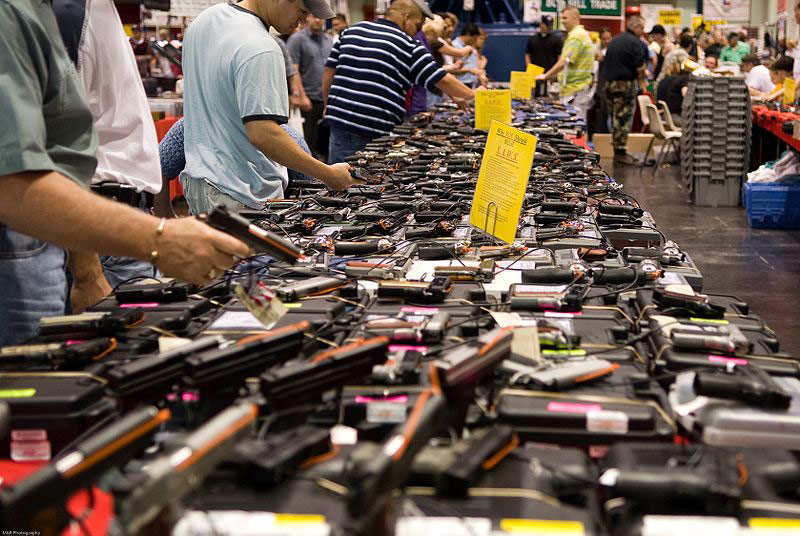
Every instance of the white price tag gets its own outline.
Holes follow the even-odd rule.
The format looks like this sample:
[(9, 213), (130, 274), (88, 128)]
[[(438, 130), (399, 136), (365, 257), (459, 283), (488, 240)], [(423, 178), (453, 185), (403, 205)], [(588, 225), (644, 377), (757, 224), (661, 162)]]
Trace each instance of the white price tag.
[(356, 429), (348, 426), (339, 424), (331, 428), (330, 435), (332, 444), (337, 445), (354, 445), (357, 441), (358, 434)]
[(405, 403), (386, 402), (378, 402), (374, 401), (367, 404), (367, 413), (366, 417), (368, 422), (373, 423), (402, 423), (406, 421), (406, 407)]
[(641, 536), (673, 536), (677, 535), (686, 536), (738, 536), (740, 529), (740, 525), (737, 519), (729, 517), (679, 516), (658, 516), (650, 515), (644, 517)]
[(515, 286), (515, 291), (519, 293), (557, 294), (563, 293), (567, 289), (567, 285), (540, 285), (524, 284)]
[(425, 517), (406, 517), (398, 519), (395, 530), (396, 536), (416, 536), (425, 535), (448, 536), (491, 536), (491, 520), (484, 518), (429, 517)]
[(684, 282), (678, 274), (674, 272), (665, 271), (663, 275), (656, 281), (660, 284), (667, 285), (675, 284), (680, 285), (684, 284)]
[(603, 410), (591, 411), (586, 414), (586, 425), (587, 431), (591, 432), (620, 434), (624, 434), (628, 432), (628, 428), (629, 420), (627, 415), (621, 411)]

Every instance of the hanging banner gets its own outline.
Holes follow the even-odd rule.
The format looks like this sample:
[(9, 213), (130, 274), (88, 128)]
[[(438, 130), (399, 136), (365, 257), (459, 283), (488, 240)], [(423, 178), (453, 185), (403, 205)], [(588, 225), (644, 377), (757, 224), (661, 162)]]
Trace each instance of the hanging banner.
[(515, 238), (522, 206), (525, 196), (535, 152), (537, 140), (536, 136), (514, 128), (493, 120), (491, 123), (470, 213), (470, 224), (506, 243), (513, 243)]
[(677, 26), (681, 25), (682, 15), (682, 10), (678, 9), (672, 9), (668, 10), (660, 10), (658, 13), (658, 18), (659, 24), (666, 27), (669, 26)]
[(691, 27), (693, 31), (697, 29), (700, 25), (703, 25), (706, 32), (711, 32), (713, 28), (727, 25), (729, 21), (725, 19), (704, 19), (704, 16), (699, 14), (693, 14), (691, 20)]
[(524, 0), (523, 9), (523, 23), (530, 24), (539, 23), (541, 15), (539, 10), (540, 6), (540, 0)]
[(645, 24), (644, 28), (645, 33), (649, 33), (654, 25), (659, 24), (666, 26), (659, 19), (660, 11), (673, 10), (676, 8), (671, 4), (640, 4), (640, 14), (644, 20)]
[(703, 0), (703, 15), (706, 20), (724, 20), (736, 22), (749, 21), (750, 17), (750, 0)]
[(621, 17), (623, 13), (623, 8), (624, 0), (541, 0), (541, 12), (556, 12), (568, 5), (577, 7), (580, 11), (581, 16), (608, 16)]

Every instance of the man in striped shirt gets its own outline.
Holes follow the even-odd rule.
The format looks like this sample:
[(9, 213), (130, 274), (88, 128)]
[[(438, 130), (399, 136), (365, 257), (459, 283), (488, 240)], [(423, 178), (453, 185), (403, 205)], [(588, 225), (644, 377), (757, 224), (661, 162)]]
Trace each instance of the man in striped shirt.
[(459, 101), (474, 99), (474, 92), (451, 75), (444, 72), (423, 45), (411, 37), (421, 30), (423, 16), (432, 17), (431, 12), (422, 0), (395, 0), (389, 8), (384, 19), (356, 24), (345, 30), (333, 48), (327, 61), (323, 81), (323, 92), (327, 107), (327, 120), (330, 127), (329, 163), (337, 163), (366, 146), (372, 139), (388, 134), (402, 121), (406, 111), (406, 95), (413, 85), (419, 85), (431, 90), (437, 88)]

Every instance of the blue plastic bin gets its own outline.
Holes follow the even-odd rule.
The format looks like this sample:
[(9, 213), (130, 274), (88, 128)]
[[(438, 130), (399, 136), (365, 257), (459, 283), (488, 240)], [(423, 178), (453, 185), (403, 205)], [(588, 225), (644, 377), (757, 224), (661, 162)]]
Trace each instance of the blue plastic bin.
[(800, 229), (800, 183), (754, 183), (746, 182), (743, 189), (743, 204), (747, 211), (748, 222), (752, 228), (788, 229)]

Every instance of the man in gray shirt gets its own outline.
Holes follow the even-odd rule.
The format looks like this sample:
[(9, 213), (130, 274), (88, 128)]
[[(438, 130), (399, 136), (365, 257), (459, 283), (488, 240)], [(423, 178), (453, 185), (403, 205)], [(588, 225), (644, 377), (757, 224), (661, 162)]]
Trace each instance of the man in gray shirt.
[(305, 91), (312, 104), (311, 110), (303, 113), (304, 121), (304, 134), (307, 142), (312, 149), (316, 153), (318, 147), (327, 146), (327, 143), (319, 143), (318, 137), (319, 133), (318, 124), (323, 115), (324, 105), (322, 91), (322, 79), (325, 65), (333, 43), (332, 39), (323, 30), (323, 20), (312, 15), (308, 15), (306, 27), (289, 37), (287, 44), (294, 60), (298, 66)]
[(159, 220), (140, 211), (89, 192), (88, 185), (97, 165), (96, 153), (98, 140), (75, 68), (64, 47), (50, 2), (23, 0), (0, 0), (0, 68), (4, 81), (0, 86), (0, 100), (3, 104), (3, 128), (0, 132), (0, 300), (0, 346), (22, 342), (36, 334), (40, 318), (63, 314), (66, 300), (65, 249), (125, 256), (154, 263), (165, 275), (177, 277), (197, 284), (207, 284), (236, 262), (235, 257), (247, 257), (250, 251), (245, 244), (192, 218)]

